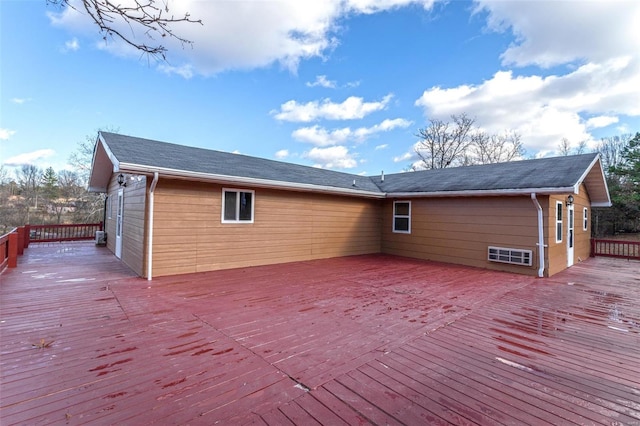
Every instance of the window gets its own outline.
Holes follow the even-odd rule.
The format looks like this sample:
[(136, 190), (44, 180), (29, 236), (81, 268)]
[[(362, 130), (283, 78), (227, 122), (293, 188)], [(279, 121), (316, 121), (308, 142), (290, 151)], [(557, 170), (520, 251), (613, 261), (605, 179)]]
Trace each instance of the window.
[(398, 233), (411, 233), (411, 201), (395, 201), (393, 206), (394, 210), (393, 219), (393, 232)]
[(584, 207), (583, 210), (583, 230), (586, 231), (588, 230), (588, 208)]
[(112, 219), (112, 205), (111, 196), (107, 196), (105, 202), (105, 211), (106, 209), (107, 217), (108, 219)]
[(558, 243), (562, 242), (563, 230), (563, 214), (562, 212), (563, 204), (561, 201), (557, 201), (556, 204), (556, 243)]
[(222, 223), (253, 223), (254, 217), (254, 191), (244, 190), (223, 189), (222, 208)]

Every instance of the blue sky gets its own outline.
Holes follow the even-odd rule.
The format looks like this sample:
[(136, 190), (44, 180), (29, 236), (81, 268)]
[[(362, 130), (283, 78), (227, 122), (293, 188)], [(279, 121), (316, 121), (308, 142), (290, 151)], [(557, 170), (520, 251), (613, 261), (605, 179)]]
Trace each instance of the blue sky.
[(25, 163), (62, 170), (77, 145), (99, 129), (114, 129), (124, 134), (368, 175), (406, 171), (415, 160), (416, 130), (427, 125), (429, 118), (448, 119), (449, 115), (465, 113), (487, 132), (517, 131), (522, 137), (527, 157), (554, 155), (563, 137), (576, 146), (583, 140), (592, 148), (600, 137), (640, 132), (640, 1), (479, 1), (341, 0), (316, 2), (255, 0), (241, 1), (174, 0), (168, 4), (178, 14), (187, 10), (204, 25), (182, 24), (174, 27), (175, 32), (195, 43), (186, 49), (168, 39), (168, 62), (150, 60), (113, 39), (104, 40), (83, 14), (46, 5), (46, 0), (1, 0), (0, 7), (0, 162), (8, 171)]

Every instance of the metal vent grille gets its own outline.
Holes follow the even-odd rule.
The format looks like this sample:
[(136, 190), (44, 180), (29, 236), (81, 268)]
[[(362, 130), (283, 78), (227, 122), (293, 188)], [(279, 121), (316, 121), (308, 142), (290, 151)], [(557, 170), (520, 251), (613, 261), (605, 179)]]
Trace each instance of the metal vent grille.
[(508, 248), (496, 247), (488, 246), (488, 259), (489, 261), (505, 263), (528, 266), (532, 265), (532, 250), (527, 250)]

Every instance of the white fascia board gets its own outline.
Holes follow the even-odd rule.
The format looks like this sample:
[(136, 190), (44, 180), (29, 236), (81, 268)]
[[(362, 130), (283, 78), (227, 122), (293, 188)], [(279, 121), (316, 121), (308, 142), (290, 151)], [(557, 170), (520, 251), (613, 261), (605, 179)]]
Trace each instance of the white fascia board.
[(163, 177), (229, 184), (237, 184), (268, 188), (294, 190), (299, 191), (327, 193), (345, 195), (354, 195), (369, 198), (384, 198), (385, 194), (381, 192), (374, 192), (363, 190), (343, 188), (319, 185), (307, 184), (243, 177), (213, 174), (193, 172), (164, 168), (143, 166), (135, 164), (120, 163), (117, 172), (129, 173), (148, 174), (158, 173)]
[(591, 207), (611, 207), (612, 205), (612, 203), (610, 202), (592, 202), (591, 205)]
[(106, 154), (112, 163), (113, 165), (113, 172), (115, 173), (119, 171), (119, 162), (115, 156), (109, 148), (101, 133), (100, 132), (99, 136), (102, 146)]
[(542, 195), (555, 194), (577, 193), (574, 186), (568, 187), (546, 188), (503, 189), (505, 190), (475, 190), (453, 191), (416, 192), (407, 192), (387, 193), (386, 198), (406, 198), (449, 197), (468, 197), (491, 196), (516, 196), (523, 195), (530, 196), (531, 193), (544, 194)]

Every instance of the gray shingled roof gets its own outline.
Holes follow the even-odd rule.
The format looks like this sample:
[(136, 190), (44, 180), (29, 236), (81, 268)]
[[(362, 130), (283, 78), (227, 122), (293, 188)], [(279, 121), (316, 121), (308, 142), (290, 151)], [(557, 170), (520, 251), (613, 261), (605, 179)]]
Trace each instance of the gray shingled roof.
[[(198, 174), (259, 180), (294, 186), (304, 185), (363, 191), (378, 196), (402, 193), (445, 194), (450, 193), (532, 190), (547, 190), (572, 188), (580, 182), (598, 155), (589, 154), (519, 161), (504, 163), (391, 174), (382, 179), (380, 175), (368, 177), (242, 155), (175, 144), (105, 132), (101, 132), (101, 136), (118, 164), (118, 169), (126, 171), (172, 171), (174, 176)], [(598, 188), (604, 201), (609, 201), (605, 183), (603, 188)]]
[[(267, 180), (272, 181), (325, 186), (347, 189), (355, 189), (380, 193), (380, 189), (376, 186), (370, 178), (362, 176), (248, 156), (169, 143), (105, 132), (101, 132), (103, 138), (112, 153), (120, 163), (133, 164), (155, 168), (161, 168), (181, 171), (229, 176)], [(352, 184), (356, 181), (355, 188)]]
[(407, 173), (392, 174), (385, 176), (384, 182), (377, 184), (384, 193), (414, 192), (441, 192), (464, 191), (491, 191), (539, 188), (565, 188), (574, 186), (580, 179), (595, 159), (598, 154), (589, 154), (527, 160), (493, 164), (430, 170)]

